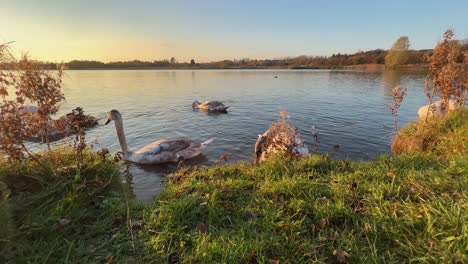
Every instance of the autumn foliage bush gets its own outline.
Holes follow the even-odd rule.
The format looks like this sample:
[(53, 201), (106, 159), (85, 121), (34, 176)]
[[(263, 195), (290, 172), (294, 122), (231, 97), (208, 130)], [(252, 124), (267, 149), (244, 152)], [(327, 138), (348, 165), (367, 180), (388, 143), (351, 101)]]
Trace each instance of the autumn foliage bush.
[[(459, 44), (453, 39), (454, 35), (454, 31), (449, 29), (445, 33), (442, 41), (438, 43), (434, 49), (433, 54), (430, 58), (430, 65), (429, 88), (431, 86), (432, 94), (438, 96), (443, 100), (445, 109), (447, 107), (450, 99), (455, 100), (457, 104), (463, 106), (465, 101), (466, 94), (468, 90), (468, 70), (466, 66), (468, 63), (468, 50), (461, 54)], [(463, 63), (457, 63), (457, 59), (461, 56), (465, 57)]]
[[(59, 103), (65, 99), (61, 88), (63, 71), (61, 66), (55, 72), (43, 70), (31, 61), (27, 56), (23, 56), (21, 60), (16, 61), (4, 44), (0, 50), (0, 58), (14, 66), (12, 69), (0, 71), (0, 151), (10, 159), (20, 160), (32, 155), (25, 146), (25, 140), (34, 136), (41, 130), (45, 132), (45, 138), (49, 148), (48, 133), (53, 116), (59, 111)], [(28, 112), (26, 107), (29, 103), (38, 107), (37, 112), (33, 113)]]

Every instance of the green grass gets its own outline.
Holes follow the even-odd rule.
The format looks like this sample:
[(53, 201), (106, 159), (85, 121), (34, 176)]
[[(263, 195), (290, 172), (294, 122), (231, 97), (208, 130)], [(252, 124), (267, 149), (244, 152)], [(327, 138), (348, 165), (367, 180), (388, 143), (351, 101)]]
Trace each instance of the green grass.
[[(397, 156), (383, 155), (369, 162), (340, 161), (325, 155), (314, 155), (297, 160), (275, 155), (259, 166), (243, 163), (206, 169), (184, 168), (167, 178), (167, 187), (159, 197), (149, 204), (142, 204), (132, 200), (120, 166), (109, 157), (105, 158), (87, 151), (81, 168), (76, 161), (76, 154), (67, 148), (40, 155), (41, 165), (32, 160), (21, 163), (0, 162), (0, 263), (105, 263), (112, 257), (113, 263), (279, 263), (334, 263), (348, 261), (355, 263), (468, 263), (468, 196), (468, 157), (465, 149), (467, 122), (467, 110), (444, 117), (431, 119), (423, 125), (428, 131), (421, 130), (421, 123), (413, 123), (399, 133), (412, 142), (423, 138), (424, 148)], [(348, 259), (339, 258), (340, 252), (349, 253)]]
[[(134, 246), (140, 242), (132, 240), (131, 228), (133, 223), (130, 222), (132, 216), (127, 209), (127, 192), (120, 183), (122, 179), (119, 166), (108, 157), (104, 159), (93, 153), (87, 151), (81, 169), (76, 161), (76, 155), (70, 150), (60, 149), (38, 157), (43, 166), (34, 161), (22, 163), (11, 163), (4, 161), (0, 163), (0, 181), (7, 184), (11, 192), (10, 199), (4, 201), (0, 221), (2, 236), (0, 242), (0, 263), (105, 263), (111, 256), (116, 263), (139, 257)], [(139, 210), (137, 205), (132, 210)]]
[(468, 236), (466, 223), (468, 219), (466, 207), (468, 183), (468, 164), (466, 159), (446, 163), (432, 158), (417, 155), (395, 157), (383, 156), (371, 162), (357, 163), (337, 160), (322, 156), (313, 156), (299, 160), (288, 160), (282, 157), (273, 158), (256, 168), (248, 164), (238, 164), (226, 167), (218, 167), (203, 171), (183, 172), (173, 175), (167, 188), (153, 206), (154, 210), (146, 213), (145, 229), (147, 252), (146, 261), (156, 263), (166, 262), (170, 259), (178, 259), (183, 263), (248, 263), (253, 262), (268, 263), (274, 259), (284, 263), (334, 262), (337, 258), (333, 254), (334, 249), (341, 249), (350, 254), (353, 262), (360, 263), (376, 262), (399, 263), (412, 261), (433, 263), (467, 261)]

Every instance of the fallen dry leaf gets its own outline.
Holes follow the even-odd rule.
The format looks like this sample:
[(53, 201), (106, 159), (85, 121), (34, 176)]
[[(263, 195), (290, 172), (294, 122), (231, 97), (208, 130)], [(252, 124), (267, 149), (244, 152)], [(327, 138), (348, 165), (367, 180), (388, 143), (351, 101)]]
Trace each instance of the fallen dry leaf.
[(113, 263), (112, 258), (112, 256), (111, 256), (106, 263), (107, 264), (112, 264)]
[(71, 221), (72, 220), (66, 219), (59, 219), (58, 224), (62, 227), (68, 225)]
[(254, 219), (255, 217), (255, 216), (252, 212), (248, 211), (247, 210), (244, 214), (244, 216), (248, 219)]
[(351, 256), (345, 251), (338, 248), (333, 251), (333, 255), (337, 257), (337, 261), (340, 263), (349, 263), (349, 260)]
[(326, 227), (328, 222), (326, 218), (322, 218), (319, 223), (319, 227), (321, 228), (325, 228)]
[(178, 253), (174, 252), (169, 255), (168, 263), (171, 264), (175, 264), (180, 263), (180, 257)]
[(390, 172), (388, 172), (387, 171), (386, 176), (392, 179), (393, 180), (394, 180), (396, 176), (395, 177), (394, 173)]
[(199, 223), (196, 228), (199, 233), (204, 234), (206, 233), (208, 229), (208, 225), (203, 223)]
[(257, 264), (259, 263), (258, 259), (256, 255), (253, 255), (248, 258), (248, 263), (251, 264)]

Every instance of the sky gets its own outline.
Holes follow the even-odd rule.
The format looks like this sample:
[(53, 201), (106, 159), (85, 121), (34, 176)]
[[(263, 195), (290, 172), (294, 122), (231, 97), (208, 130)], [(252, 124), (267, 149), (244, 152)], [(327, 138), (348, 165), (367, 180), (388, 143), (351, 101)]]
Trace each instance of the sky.
[(383, 0), (238, 0), (234, 1), (208, 0), (135, 0), (131, 1), (109, 0), (0, 0), (0, 43), (14, 41), (13, 48), (17, 54), (27, 52), (35, 59), (57, 62), (78, 59), (107, 61), (130, 60), (159, 60), (174, 57), (179, 61), (187, 61), (191, 59), (200, 62), (228, 59), (255, 58), (260, 59), (304, 55), (316, 56), (337, 53), (351, 53), (379, 48), (387, 50), (399, 36), (408, 35), (413, 49), (424, 49), (433, 48), (446, 29), (453, 28), (458, 39), (468, 38), (468, 0)]

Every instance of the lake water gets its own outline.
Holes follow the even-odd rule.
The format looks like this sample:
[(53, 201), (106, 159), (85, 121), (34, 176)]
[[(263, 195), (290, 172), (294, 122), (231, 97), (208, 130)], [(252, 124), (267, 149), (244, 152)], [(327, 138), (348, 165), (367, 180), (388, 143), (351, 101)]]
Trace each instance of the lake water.
[[(413, 73), (309, 70), (150, 70), (100, 70), (96, 71), (67, 71), (64, 81), (66, 101), (62, 108), (63, 114), (78, 106), (84, 107), (85, 112), (102, 119), (101, 124), (105, 121), (106, 112), (115, 108), (122, 113), (128, 143), (131, 149), (136, 149), (161, 138), (185, 137), (200, 141), (216, 137), (204, 155), (190, 161), (190, 164), (210, 165), (215, 163), (220, 155), (226, 154), (230, 156), (229, 162), (252, 159), (254, 145), (258, 134), (264, 132), (272, 121), (278, 120), (279, 110), (286, 110), (290, 117), (289, 122), (297, 126), (310, 149), (311, 140), (311, 126), (315, 125), (319, 134), (319, 153), (333, 153), (336, 157), (357, 160), (368, 160), (381, 153), (390, 152), (390, 141), (394, 131), (393, 120), (387, 105), (392, 102), (392, 88), (398, 84), (408, 89), (408, 94), (399, 112), (399, 122), (400, 126), (417, 117), (417, 109), (426, 102), (424, 95), (424, 74)], [(129, 163), (129, 171), (132, 175), (133, 191), (138, 199), (149, 200), (160, 192), (163, 187), (161, 181), (165, 174), (177, 168), (176, 164), (157, 166), (141, 166)], [(107, 147), (114, 152), (120, 150), (113, 123), (107, 126), (99, 126), (88, 131), (88, 141), (96, 140), (99, 144), (95, 148)], [(219, 100), (230, 106), (228, 114), (210, 114), (192, 110), (191, 105), (194, 100)], [(336, 152), (332, 146), (340, 144), (340, 148)]]

